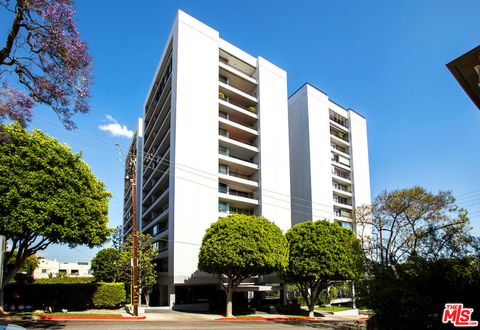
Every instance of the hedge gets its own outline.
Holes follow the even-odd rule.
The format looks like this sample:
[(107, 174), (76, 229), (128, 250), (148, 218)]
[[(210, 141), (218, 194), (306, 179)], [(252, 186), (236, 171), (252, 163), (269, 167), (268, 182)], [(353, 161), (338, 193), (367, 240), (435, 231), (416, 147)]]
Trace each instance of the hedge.
[(7, 308), (12, 305), (18, 306), (19, 305), (30, 306), (34, 309), (44, 309), (49, 306), (56, 310), (66, 309), (71, 310), (82, 310), (90, 308), (115, 308), (125, 303), (126, 297), (125, 287), (123, 283), (72, 283), (70, 284), (61, 283), (57, 284), (26, 284), (26, 285), (12, 284), (6, 285), (4, 298)]
[(95, 281), (95, 277), (70, 277), (67, 276), (63, 277), (56, 277), (48, 278), (36, 279), (32, 282), (35, 284), (57, 284), (86, 283), (91, 283)]
[(126, 298), (126, 294), (125, 287), (124, 283), (100, 283), (92, 298), (93, 305), (98, 308), (100, 307), (105, 308), (115, 307), (119, 305), (124, 302), (125, 302)]

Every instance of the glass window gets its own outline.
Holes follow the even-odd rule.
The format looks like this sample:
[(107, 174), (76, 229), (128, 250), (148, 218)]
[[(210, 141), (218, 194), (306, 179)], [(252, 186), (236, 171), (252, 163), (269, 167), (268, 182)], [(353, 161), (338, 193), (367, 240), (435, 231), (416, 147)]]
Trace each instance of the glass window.
[(230, 136), (229, 135), (229, 132), (227, 130), (220, 128), (219, 129), (219, 135), (226, 137)]
[(228, 203), (224, 202), (219, 202), (219, 212), (228, 213), (229, 208)]
[(228, 167), (227, 165), (219, 164), (219, 173), (224, 174), (228, 174)]
[(219, 192), (224, 193), (228, 193), (228, 188), (227, 184), (223, 183), (219, 183)]
[(219, 152), (220, 154), (228, 156), (229, 154), (229, 149), (225, 147), (221, 146), (219, 146)]

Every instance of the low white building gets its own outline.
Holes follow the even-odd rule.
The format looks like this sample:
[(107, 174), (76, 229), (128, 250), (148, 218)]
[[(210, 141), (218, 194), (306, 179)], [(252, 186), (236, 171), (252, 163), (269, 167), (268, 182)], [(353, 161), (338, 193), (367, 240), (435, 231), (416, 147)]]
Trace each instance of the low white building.
[(91, 268), (90, 262), (59, 262), (55, 260), (51, 260), (43, 258), (39, 258), (39, 265), (35, 270), (33, 274), (34, 279), (39, 279), (44, 278), (55, 277), (62, 273), (67, 276), (78, 277), (92, 277), (91, 271), (90, 266)]

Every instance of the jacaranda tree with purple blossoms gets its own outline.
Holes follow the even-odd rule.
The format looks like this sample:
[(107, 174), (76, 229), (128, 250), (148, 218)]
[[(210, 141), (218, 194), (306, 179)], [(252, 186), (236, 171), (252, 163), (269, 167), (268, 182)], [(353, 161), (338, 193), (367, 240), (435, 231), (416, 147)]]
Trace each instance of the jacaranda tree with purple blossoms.
[(75, 124), (71, 119), (73, 114), (79, 112), (83, 113), (88, 112), (89, 108), (87, 101), (90, 95), (90, 87), (92, 82), (91, 65), (91, 58), (88, 54), (87, 45), (80, 38), (73, 16), (75, 11), (72, 0), (0, 0), (0, 10), (5, 11), (5, 16), (11, 18), (11, 24), (8, 29), (8, 35), (0, 40), (5, 40), (5, 44), (0, 46), (0, 123), (6, 119), (18, 121), (24, 125), (32, 119), (32, 108), (38, 103), (50, 106), (58, 115), (67, 129), (75, 128)]

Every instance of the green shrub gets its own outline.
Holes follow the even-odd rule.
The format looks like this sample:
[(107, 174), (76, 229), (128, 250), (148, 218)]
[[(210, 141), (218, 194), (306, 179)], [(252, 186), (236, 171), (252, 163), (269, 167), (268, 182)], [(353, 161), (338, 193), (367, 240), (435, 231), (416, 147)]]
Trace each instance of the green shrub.
[[(43, 309), (50, 306), (55, 310), (67, 309), (72, 310), (82, 310), (90, 308), (112, 308), (117, 307), (125, 302), (125, 297), (126, 293), (123, 283), (73, 283), (39, 284), (38, 283), (25, 285), (13, 284), (6, 285), (4, 299), (7, 306), (14, 304), (28, 305), (35, 309)], [(15, 300), (13, 296), (20, 296)]]
[(124, 283), (99, 283), (98, 287), (92, 298), (93, 305), (97, 308), (110, 308), (117, 307), (124, 303), (126, 299), (126, 293)]
[(63, 284), (82, 283), (90, 283), (94, 282), (94, 277), (52, 277), (50, 278), (38, 279), (34, 280), (34, 284)]

